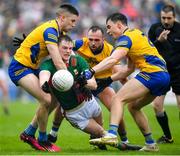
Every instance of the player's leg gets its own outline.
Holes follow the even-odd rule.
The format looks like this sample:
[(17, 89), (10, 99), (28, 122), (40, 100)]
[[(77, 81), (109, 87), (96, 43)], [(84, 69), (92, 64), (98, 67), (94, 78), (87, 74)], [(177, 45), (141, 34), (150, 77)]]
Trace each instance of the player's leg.
[(113, 97), (112, 99), (111, 114), (109, 129), (108, 133), (102, 138), (98, 140), (96, 140), (94, 141), (101, 142), (102, 142), (106, 144), (112, 145), (112, 146), (117, 144), (118, 143), (117, 134), (118, 126), (123, 117), (124, 107), (124, 106), (126, 103), (130, 103), (134, 101), (138, 98), (140, 98), (148, 93), (149, 91), (144, 85), (137, 80), (135, 79), (131, 79), (123, 86), (122, 87)]
[(148, 120), (146, 116), (141, 109), (141, 108), (150, 103), (154, 100), (155, 96), (154, 96), (149, 93), (143, 97), (138, 99), (134, 102), (128, 104), (128, 108), (131, 114), (135, 121), (142, 133), (145, 139), (145, 146), (140, 150), (147, 151), (158, 151), (158, 148), (156, 144), (154, 139), (152, 138), (152, 134), (149, 125)]
[[(60, 150), (59, 147), (53, 145), (48, 142), (47, 137), (46, 130), (49, 112), (52, 110), (51, 105), (55, 103), (53, 100), (54, 100), (51, 95), (44, 92), (42, 90), (40, 87), (39, 83), (39, 79), (33, 74), (29, 74), (23, 77), (18, 81), (18, 85), (20, 86), (30, 94), (38, 100), (39, 104), (40, 104), (32, 121), (30, 125), (26, 128), (25, 132), (26, 134), (34, 136), (37, 128), (37, 124), (38, 122), (39, 132), (38, 141), (41, 146), (46, 150), (51, 151), (56, 150), (54, 151), (58, 151)], [(30, 82), (32, 83), (29, 83)]]
[(58, 131), (62, 122), (64, 118), (63, 114), (62, 114), (60, 105), (58, 105), (55, 110), (54, 114), (53, 125), (49, 134), (48, 135), (48, 140), (51, 142), (55, 143), (57, 141)]
[[(115, 91), (110, 87), (106, 87), (102, 92), (98, 94), (98, 96), (101, 101), (110, 112), (110, 110), (112, 97), (115, 95)], [(124, 143), (128, 143), (127, 133), (126, 130), (124, 120), (122, 119), (119, 125), (118, 129), (118, 133), (120, 137), (122, 142)]]
[(173, 141), (169, 126), (168, 119), (168, 117), (165, 110), (164, 109), (164, 105), (163, 107), (165, 96), (166, 95), (164, 95), (156, 97), (154, 101), (153, 102), (153, 106), (156, 116), (156, 118), (163, 131), (164, 135), (157, 140), (157, 143), (172, 143)]

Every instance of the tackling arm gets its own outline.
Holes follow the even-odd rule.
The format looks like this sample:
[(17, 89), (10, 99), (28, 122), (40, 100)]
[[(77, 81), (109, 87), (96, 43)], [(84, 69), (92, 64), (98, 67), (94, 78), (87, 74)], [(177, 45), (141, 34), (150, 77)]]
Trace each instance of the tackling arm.
[(52, 59), (55, 66), (57, 70), (62, 69), (67, 69), (67, 68), (60, 55), (59, 50), (57, 45), (51, 44), (47, 44), (47, 48)]
[(107, 69), (111, 68), (118, 62), (127, 55), (127, 50), (122, 48), (120, 49), (118, 49), (114, 50), (114, 51), (111, 56), (108, 57), (102, 61), (97, 65), (93, 67), (93, 70), (96, 72), (94, 73), (98, 73)]

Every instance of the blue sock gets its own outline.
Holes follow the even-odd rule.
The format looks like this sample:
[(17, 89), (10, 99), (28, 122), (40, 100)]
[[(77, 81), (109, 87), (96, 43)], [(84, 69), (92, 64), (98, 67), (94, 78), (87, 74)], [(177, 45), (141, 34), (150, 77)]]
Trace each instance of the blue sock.
[(47, 141), (47, 137), (48, 139), (46, 132), (41, 132), (39, 131), (38, 141), (43, 142)]
[(117, 125), (110, 124), (108, 133), (110, 133), (116, 135), (117, 135), (117, 131), (119, 126)]
[(38, 127), (34, 127), (30, 124), (25, 130), (24, 132), (28, 135), (35, 136), (35, 135), (37, 128)]
[(150, 144), (155, 143), (154, 139), (152, 138), (152, 134), (150, 133), (146, 134), (144, 134), (145, 140), (147, 144)]

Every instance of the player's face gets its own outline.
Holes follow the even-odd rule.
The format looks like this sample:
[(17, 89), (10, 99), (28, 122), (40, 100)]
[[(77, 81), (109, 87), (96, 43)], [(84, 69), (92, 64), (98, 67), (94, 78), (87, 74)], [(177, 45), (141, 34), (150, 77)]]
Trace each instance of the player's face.
[(175, 17), (173, 16), (173, 12), (171, 11), (166, 13), (166, 12), (161, 11), (161, 21), (162, 25), (166, 28), (164, 29), (169, 29), (173, 27), (175, 21)]
[(61, 19), (62, 21), (62, 31), (63, 31), (67, 32), (71, 30), (75, 27), (78, 20), (78, 16), (68, 13), (67, 13), (63, 15)]
[(88, 37), (89, 42), (89, 46), (92, 51), (95, 51), (101, 49), (103, 45), (103, 41), (104, 41), (102, 32), (99, 30), (95, 31), (97, 32), (92, 32), (91, 29), (88, 33), (87, 37)]
[(73, 43), (68, 41), (62, 40), (60, 44), (59, 45), (59, 50), (62, 58), (64, 62), (67, 62), (68, 61), (71, 54), (72, 54), (73, 44)]
[(121, 31), (121, 30), (118, 25), (118, 22), (115, 22), (115, 23), (110, 20), (108, 20), (106, 24), (107, 33), (115, 39), (117, 39), (121, 34), (122, 36)]

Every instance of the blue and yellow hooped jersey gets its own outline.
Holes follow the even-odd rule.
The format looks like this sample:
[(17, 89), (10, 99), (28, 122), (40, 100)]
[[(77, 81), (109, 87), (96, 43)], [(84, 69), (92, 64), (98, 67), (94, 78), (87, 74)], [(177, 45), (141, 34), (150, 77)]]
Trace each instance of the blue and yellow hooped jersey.
[(123, 35), (118, 38), (115, 49), (119, 49), (126, 48), (124, 49), (128, 50), (128, 55), (134, 63), (136, 67), (136, 68), (140, 69), (140, 71), (149, 73), (163, 71), (167, 71), (166, 67), (166, 63), (162, 57), (158, 52), (154, 45), (150, 41), (144, 34), (144, 33), (137, 29), (129, 29), (125, 31)]
[[(97, 54), (93, 54), (93, 53), (89, 47), (88, 40), (88, 38), (84, 37), (86, 38), (84, 38), (80, 40), (75, 40), (74, 49), (75, 51), (84, 58), (85, 58), (88, 63), (89, 64), (91, 68), (98, 64), (100, 62), (107, 57), (110, 56), (113, 49), (113, 46), (107, 42), (105, 40), (104, 43), (103, 47), (102, 51), (101, 51)], [(109, 69), (107, 70), (106, 70), (102, 72), (95, 74), (95, 77), (101, 79), (99, 78), (104, 78), (112, 75), (112, 71), (113, 70)]]
[(24, 65), (33, 69), (37, 69), (42, 59), (48, 55), (49, 55), (48, 52), (46, 45), (47, 44), (56, 44), (57, 46), (59, 35), (60, 37), (60, 33), (58, 29), (58, 25), (56, 22), (56, 20), (51, 20), (42, 24), (33, 30), (26, 38), (21, 45), (17, 50), (14, 56), (15, 59), (20, 63)]

